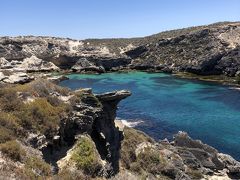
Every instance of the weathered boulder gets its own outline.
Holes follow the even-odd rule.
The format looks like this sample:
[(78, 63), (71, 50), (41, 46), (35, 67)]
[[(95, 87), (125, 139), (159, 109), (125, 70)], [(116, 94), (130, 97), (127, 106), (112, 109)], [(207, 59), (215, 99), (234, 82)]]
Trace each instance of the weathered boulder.
[(179, 132), (178, 134), (174, 136), (174, 145), (178, 147), (184, 147), (179, 150), (183, 152), (182, 154), (185, 159), (186, 157), (184, 154), (186, 149), (188, 154), (193, 154), (195, 158), (191, 158), (187, 161), (198, 162), (196, 161), (200, 162), (200, 165), (210, 169), (212, 170), (219, 169), (217, 170), (221, 170), (224, 168), (224, 164), (218, 159), (217, 154), (218, 156), (218, 151), (212, 147), (206, 144), (204, 144), (199, 140), (193, 140), (189, 137), (187, 133), (183, 132)]
[(18, 66), (14, 68), (29, 72), (40, 71), (48, 71), (59, 70), (59, 68), (51, 62), (47, 62), (42, 60), (43, 59), (40, 59), (35, 56), (31, 56), (30, 58), (25, 58), (23, 61), (19, 66)]
[(19, 72), (17, 72), (13, 74), (9, 76), (8, 76), (2, 80), (5, 83), (16, 84), (20, 83), (18, 84), (23, 84), (31, 81), (35, 78), (33, 77), (32, 77), (25, 73)]
[(91, 72), (104, 73), (105, 71), (104, 67), (100, 66), (97, 66), (93, 63), (89, 61), (85, 58), (80, 58), (82, 59), (79, 59), (75, 65), (71, 68), (73, 70), (71, 71), (78, 72)]
[(4, 80), (6, 77), (1, 71), (0, 74), (0, 81)]
[(10, 62), (8, 61), (3, 57), (1, 57), (0, 60), (0, 69), (3, 69), (12, 68), (12, 66)]
[(229, 169), (228, 170), (228, 174), (233, 177), (233, 178), (238, 179), (240, 178), (240, 162), (237, 161), (230, 156), (230, 155), (219, 153), (218, 155), (218, 159), (224, 164), (225, 168)]

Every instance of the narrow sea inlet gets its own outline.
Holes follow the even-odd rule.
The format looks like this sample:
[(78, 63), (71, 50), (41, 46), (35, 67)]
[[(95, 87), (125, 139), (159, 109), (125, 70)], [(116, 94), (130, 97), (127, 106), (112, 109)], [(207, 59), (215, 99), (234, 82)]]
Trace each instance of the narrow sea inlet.
[(62, 81), (59, 85), (68, 87), (72, 89), (85, 88), (93, 88), (93, 93), (98, 93), (116, 90), (126, 89), (132, 91), (132, 96), (121, 102), (118, 111), (118, 118), (125, 120), (129, 122), (134, 122), (137, 128), (157, 139), (167, 138), (171, 139), (173, 135), (179, 131), (186, 131), (192, 138), (199, 139), (208, 144), (216, 148), (221, 152), (232, 155), (236, 159), (240, 160), (240, 90), (234, 89), (228, 86), (219, 85), (211, 83), (194, 80), (181, 79), (168, 74), (159, 73), (131, 72), (129, 73), (109, 73), (98, 75), (94, 75), (72, 74), (68, 76), (69, 80)]

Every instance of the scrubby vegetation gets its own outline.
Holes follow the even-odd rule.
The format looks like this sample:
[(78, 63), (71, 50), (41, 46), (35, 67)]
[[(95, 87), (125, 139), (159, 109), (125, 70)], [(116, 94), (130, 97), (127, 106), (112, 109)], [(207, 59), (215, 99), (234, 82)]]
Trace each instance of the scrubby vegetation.
[(45, 135), (47, 139), (50, 139), (57, 134), (60, 122), (64, 119), (71, 110), (71, 105), (67, 104), (60, 100), (59, 96), (64, 96), (68, 95), (70, 91), (66, 88), (62, 88), (47, 81), (42, 79), (23, 85), (8, 85), (0, 87), (0, 150), (3, 155), (15, 162), (20, 161), (25, 165), (23, 169), (16, 170), (17, 174), (22, 178), (33, 179), (39, 179), (40, 176), (43, 179), (51, 175), (51, 166), (39, 158), (31, 156), (25, 157), (27, 153), (25, 148), (21, 144), (23, 139), (27, 137), (29, 133), (41, 134)]
[(9, 141), (8, 141), (4, 143), (0, 144), (0, 151), (6, 155), (6, 156), (15, 161), (22, 161), (24, 157), (26, 154), (26, 153), (21, 147), (17, 141), (13, 140)]
[(6, 142), (14, 139), (14, 135), (12, 131), (4, 127), (0, 126), (0, 143), (5, 143)]
[(198, 170), (193, 169), (189, 169), (188, 168), (187, 173), (192, 179), (202, 179), (204, 177), (202, 173)]
[(124, 139), (122, 143), (121, 152), (121, 162), (123, 167), (137, 174), (143, 179), (147, 179), (148, 175), (150, 174), (155, 176), (160, 179), (170, 179), (162, 174), (161, 175), (162, 170), (163, 170), (167, 163), (158, 150), (155, 149), (150, 147), (142, 148), (144, 149), (137, 154), (136, 153), (137, 146), (144, 142), (148, 143), (146, 142), (155, 143), (153, 142), (155, 141), (145, 134), (137, 130), (131, 128), (125, 127), (124, 130)]
[[(83, 174), (82, 172), (74, 170), (75, 171), (71, 171), (67, 169), (65, 169), (61, 171), (56, 175), (55, 175), (53, 179), (56, 180), (88, 180), (92, 179), (91, 177)], [(101, 180), (100, 178), (99, 180)]]
[(148, 136), (141, 132), (134, 129), (125, 127), (124, 130), (124, 139), (121, 146), (121, 158), (122, 164), (125, 168), (130, 169), (132, 165), (134, 166), (134, 164), (130, 164), (133, 162), (136, 162), (137, 158), (135, 154), (135, 151), (138, 145), (143, 142), (153, 142), (155, 141)]
[(28, 158), (25, 164), (25, 166), (24, 171), (28, 178), (29, 177), (31, 179), (39, 179), (41, 176), (41, 179), (45, 179), (47, 177), (51, 175), (51, 166), (42, 160), (36, 157), (31, 157), (29, 158)]
[(24, 104), (23, 110), (19, 112), (19, 117), (21, 117), (21, 125), (26, 128), (30, 130), (35, 130), (39, 131), (44, 134), (48, 137), (52, 137), (54, 133), (55, 134), (56, 134), (57, 128), (60, 122), (61, 118), (65, 117), (64, 116), (65, 110), (65, 105), (63, 104), (59, 104), (58, 106), (54, 106), (49, 103), (46, 98), (39, 98), (25, 105)]
[(70, 99), (72, 105), (73, 104), (74, 104), (82, 102), (88, 104), (90, 104), (95, 107), (102, 107), (102, 105), (98, 99), (92, 94), (87, 93), (89, 92), (84, 92), (84, 90), (79, 90), (74, 92), (74, 96)]
[(131, 170), (136, 171), (134, 172), (139, 172), (144, 171), (148, 172), (152, 174), (160, 174), (161, 171), (166, 164), (166, 162), (161, 156), (159, 152), (153, 149), (149, 148), (145, 148), (141, 153), (139, 153), (136, 159), (136, 162), (131, 166)]
[(76, 166), (84, 171), (84, 173), (92, 175), (97, 175), (101, 168), (101, 163), (100, 165), (98, 158), (99, 160), (96, 150), (96, 148), (92, 141), (86, 137), (81, 137), (78, 141), (75, 148), (71, 158), (76, 164)]
[[(6, 142), (4, 141), (15, 139), (14, 135), (21, 136), (26, 135), (25, 131), (29, 130), (32, 132), (39, 132), (44, 134), (48, 137), (52, 137), (53, 133), (56, 132), (58, 126), (60, 121), (70, 110), (70, 106), (62, 102), (55, 96), (51, 96), (51, 92), (60, 92), (66, 94), (67, 90), (61, 88), (50, 83), (43, 83), (42, 81), (38, 81), (29, 84), (21, 85), (9, 86), (0, 89), (0, 128), (4, 131), (1, 131), (0, 136), (0, 142)], [(28, 97), (32, 99), (31, 101), (27, 101)]]

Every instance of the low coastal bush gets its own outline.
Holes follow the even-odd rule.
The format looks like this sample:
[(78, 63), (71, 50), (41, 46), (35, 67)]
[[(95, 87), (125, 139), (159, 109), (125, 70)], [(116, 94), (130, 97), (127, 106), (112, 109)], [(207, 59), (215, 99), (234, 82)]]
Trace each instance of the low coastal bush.
[(76, 166), (84, 171), (84, 173), (91, 175), (97, 175), (101, 168), (101, 165), (98, 160), (99, 159), (97, 155), (96, 149), (93, 143), (89, 138), (85, 137), (81, 137), (78, 141), (75, 148), (71, 158), (76, 164)]
[[(149, 148), (145, 148), (137, 157), (137, 161), (136, 162), (140, 168), (147, 172), (155, 175), (158, 174), (160, 174), (162, 169), (163, 169), (166, 164), (166, 161), (162, 158), (160, 154), (157, 150)], [(131, 168), (132, 170), (132, 167)]]
[(18, 118), (11, 113), (1, 112), (0, 113), (0, 127), (3, 127), (7, 129), (13, 133), (10, 134), (14, 134), (19, 136), (23, 135), (23, 133), (22, 129), (19, 124), (19, 118)]
[(236, 79), (237, 84), (240, 84), (240, 76), (237, 76)]
[(28, 158), (25, 164), (25, 166), (24, 170), (26, 175), (31, 179), (38, 179), (40, 176), (42, 179), (46, 179), (44, 178), (47, 177), (51, 175), (51, 166), (42, 160), (36, 157), (31, 157), (29, 158)]
[(70, 100), (71, 104), (74, 104), (72, 105), (82, 102), (88, 104), (90, 104), (95, 107), (100, 107), (101, 109), (102, 105), (101, 103), (93, 94), (89, 94), (84, 92), (80, 90), (76, 91), (74, 93), (75, 97), (74, 95)]
[(121, 145), (121, 164), (124, 168), (128, 169), (133, 172), (134, 172), (142, 177), (142, 179), (146, 179), (148, 176), (150, 174), (160, 178), (161, 179), (170, 179), (162, 174), (161, 175), (162, 170), (163, 170), (167, 163), (165, 159), (163, 158), (158, 150), (152, 147), (147, 147), (142, 150), (137, 156), (135, 152), (139, 144), (146, 142), (154, 143), (155, 141), (151, 138), (142, 132), (131, 128), (125, 127), (124, 130), (124, 138)]
[(46, 97), (50, 94), (52, 93), (56, 93), (60, 94), (64, 96), (68, 95), (70, 91), (68, 88), (58, 86), (52, 83), (47, 80), (43, 79), (40, 78), (30, 83), (25, 84), (21, 85), (15, 85), (14, 87), (15, 91), (20, 92), (28, 92), (32, 94), (33, 95), (40, 97)]
[(17, 94), (15, 90), (11, 88), (4, 88), (0, 89), (0, 108), (2, 111), (9, 112), (17, 111), (21, 110), (21, 108), (23, 104), (23, 103), (17, 96)]
[(198, 170), (192, 169), (188, 169), (186, 173), (193, 179), (202, 179), (203, 178), (203, 174)]
[[(66, 94), (69, 93), (67, 89), (59, 87), (45, 80), (39, 80), (23, 85), (7, 85), (4, 87), (0, 88), (0, 127), (4, 130), (0, 134), (1, 143), (11, 140), (16, 138), (10, 136), (14, 135), (20, 137), (27, 135), (27, 131), (31, 130), (31, 132), (36, 133), (41, 133), (50, 138), (54, 135), (57, 130), (59, 126), (60, 121), (70, 112), (71, 106), (65, 103), (58, 99), (57, 95), (63, 95), (59, 92)], [(28, 96), (32, 100), (30, 101), (27, 100)], [(55, 93), (56, 95), (52, 95)]]
[[(61, 170), (58, 174), (53, 177), (53, 180), (88, 180), (93, 179), (90, 176), (86, 175), (84, 175), (81, 171), (77, 170), (71, 171), (67, 169), (63, 169), (65, 170)], [(98, 178), (95, 180), (104, 180), (99, 178)]]
[(139, 131), (131, 128), (125, 127), (124, 130), (124, 140), (122, 141), (121, 148), (121, 160), (122, 164), (125, 168), (130, 169), (130, 167), (131, 163), (136, 161), (136, 158), (135, 151), (138, 145), (143, 142), (154, 142), (154, 140), (142, 132)]
[(23, 150), (18, 142), (14, 140), (10, 141), (8, 141), (4, 143), (0, 144), (0, 151), (4, 154), (11, 159), (15, 161), (22, 161), (24, 156), (26, 155), (26, 152)]
[(40, 131), (40, 132), (44, 134), (48, 137), (52, 137), (54, 133), (57, 129), (61, 119), (64, 117), (65, 113), (65, 106), (60, 104), (59, 106), (53, 106), (48, 102), (46, 98), (39, 98), (35, 100), (34, 101), (24, 105), (24, 109), (22, 111), (18, 112), (18, 117), (20, 117), (22, 126), (27, 129)]
[(15, 139), (13, 132), (11, 130), (4, 127), (0, 126), (0, 144), (3, 143), (4, 143), (11, 140)]

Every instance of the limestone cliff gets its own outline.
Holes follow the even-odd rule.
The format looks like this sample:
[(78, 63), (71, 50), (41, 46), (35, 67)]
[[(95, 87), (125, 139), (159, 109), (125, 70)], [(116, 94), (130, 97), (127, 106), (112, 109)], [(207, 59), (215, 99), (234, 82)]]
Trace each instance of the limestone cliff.
[(90, 89), (81, 89), (74, 91), (60, 87), (43, 79), (39, 79), (32, 82), (21, 85), (1, 85), (0, 94), (0, 179), (35, 179), (39, 178), (48, 179), (125, 179), (197, 179), (203, 178), (210, 179), (215, 177), (234, 178), (240, 178), (240, 163), (235, 160), (230, 156), (220, 153), (215, 149), (199, 141), (192, 140), (186, 133), (181, 132), (176, 135), (173, 142), (166, 140), (161, 140), (157, 142), (142, 132), (126, 127), (115, 125), (116, 112), (118, 103), (132, 94), (126, 90), (110, 92), (102, 94), (93, 94)]
[(62, 38), (25, 36), (23, 37), (0, 37), (0, 47), (1, 69), (19, 69), (21, 67), (25, 67), (22, 62), (36, 59), (39, 63), (42, 59), (42, 64), (36, 64), (31, 66), (32, 69), (41, 70), (57, 70), (53, 63), (61, 69), (83, 72), (93, 71), (100, 73), (107, 71), (113, 71), (121, 69), (160, 70), (167, 72), (189, 72), (201, 75), (217, 75), (222, 74), (228, 76), (238, 76), (240, 68), (239, 66), (240, 26), (240, 22), (224, 22), (204, 26), (200, 26), (163, 32), (158, 34), (142, 38), (122, 39), (97, 39), (77, 40)]

